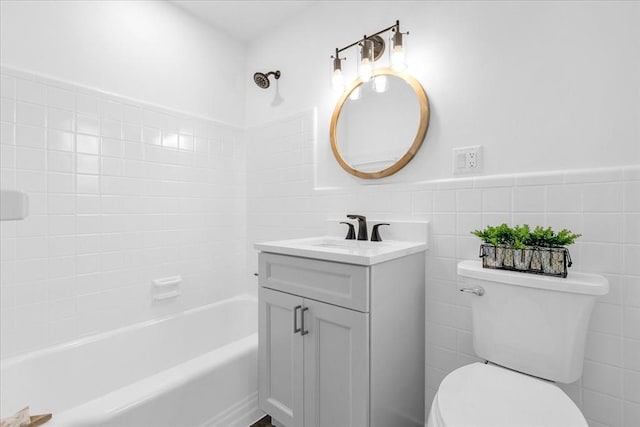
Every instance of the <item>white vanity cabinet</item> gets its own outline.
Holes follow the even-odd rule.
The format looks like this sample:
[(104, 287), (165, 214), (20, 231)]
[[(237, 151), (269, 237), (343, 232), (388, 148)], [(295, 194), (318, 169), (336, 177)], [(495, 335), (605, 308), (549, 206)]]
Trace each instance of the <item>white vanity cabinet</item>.
[(424, 250), (370, 265), (355, 264), (261, 251), (259, 258), (259, 406), (280, 425), (288, 427), (423, 427), (424, 420)]

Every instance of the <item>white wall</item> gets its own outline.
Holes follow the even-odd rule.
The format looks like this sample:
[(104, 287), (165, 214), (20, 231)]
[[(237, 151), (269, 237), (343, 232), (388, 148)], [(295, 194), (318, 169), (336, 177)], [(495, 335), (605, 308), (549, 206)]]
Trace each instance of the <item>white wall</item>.
[(86, 86), (234, 125), (242, 125), (244, 98), (244, 46), (220, 32), (214, 30), (169, 3), (162, 1), (21, 1), (3, 0), (0, 4), (0, 39), (3, 65), (35, 72), (69, 82)]
[[(481, 144), (484, 148), (484, 174), (636, 164), (640, 162), (640, 45), (640, 5), (636, 2), (370, 2), (365, 6), (360, 2), (320, 2), (285, 27), (278, 28), (249, 47), (247, 69), (281, 68), (280, 92), (285, 101), (277, 107), (269, 105), (275, 91), (262, 91), (248, 83), (246, 108), (248, 125), (264, 123), (312, 107), (318, 107), (318, 186), (360, 184), (364, 182), (346, 175), (338, 168), (329, 149), (328, 129), (335, 96), (330, 89), (330, 58), (335, 48), (344, 46), (399, 19), (403, 29), (411, 32), (407, 39), (408, 60), (411, 70), (429, 94), (432, 112), (431, 122), (424, 146), (410, 165), (398, 174), (381, 182), (410, 182), (451, 176), (451, 151), (453, 147)], [(355, 61), (355, 48), (347, 51), (346, 71), (351, 70)]]

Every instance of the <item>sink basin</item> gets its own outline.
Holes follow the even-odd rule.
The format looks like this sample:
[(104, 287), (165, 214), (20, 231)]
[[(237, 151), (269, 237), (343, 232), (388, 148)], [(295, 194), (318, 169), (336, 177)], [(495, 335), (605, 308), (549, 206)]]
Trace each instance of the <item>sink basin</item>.
[(424, 242), (395, 241), (391, 240), (379, 242), (348, 240), (332, 237), (323, 236), (319, 237), (257, 243), (255, 247), (258, 251), (280, 254), (289, 255), (362, 265), (372, 265), (415, 253), (425, 251), (427, 247)]

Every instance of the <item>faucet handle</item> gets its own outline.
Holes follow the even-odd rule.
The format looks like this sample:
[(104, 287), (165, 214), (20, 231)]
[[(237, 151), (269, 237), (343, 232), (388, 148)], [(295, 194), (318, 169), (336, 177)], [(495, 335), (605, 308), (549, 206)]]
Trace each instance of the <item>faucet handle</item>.
[(340, 224), (346, 224), (348, 227), (348, 231), (346, 236), (345, 239), (350, 240), (354, 240), (355, 238), (355, 231), (354, 226), (352, 223), (346, 222), (340, 222)]
[(382, 226), (388, 226), (391, 224), (387, 223), (380, 223), (374, 225), (371, 236), (371, 241), (380, 242), (382, 241), (381, 237), (379, 233), (379, 227)]

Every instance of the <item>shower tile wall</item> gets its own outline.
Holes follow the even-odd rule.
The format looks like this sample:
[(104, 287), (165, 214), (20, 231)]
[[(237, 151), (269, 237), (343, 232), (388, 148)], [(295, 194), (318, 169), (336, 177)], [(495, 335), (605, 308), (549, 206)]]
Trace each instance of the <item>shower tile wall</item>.
[(590, 326), (583, 377), (580, 382), (563, 387), (580, 407), (592, 426), (640, 426), (640, 262), (640, 165), (635, 167), (479, 177), (396, 185), (358, 185), (350, 189), (314, 190), (313, 137), (313, 112), (307, 112), (248, 131), (247, 148), (248, 268), (255, 269), (258, 261), (252, 243), (262, 240), (301, 237), (324, 233), (324, 219), (342, 217), (347, 213), (362, 213), (373, 219), (423, 219), (431, 221), (430, 247), (427, 256), (427, 408), (443, 376), (457, 367), (475, 361), (472, 344), (469, 297), (457, 291), (456, 263), (460, 260), (477, 258), (478, 240), (469, 231), (488, 225), (504, 222), (569, 228), (584, 235), (571, 249), (574, 265), (571, 270), (601, 273), (611, 281), (611, 292), (597, 302)]
[[(222, 299), (243, 292), (244, 268), (238, 262), (245, 254), (245, 156), (241, 129), (91, 90), (5, 68), (1, 72), (1, 188), (20, 189), (30, 194), (30, 216), (25, 220), (1, 222), (1, 354), (3, 358)], [(182, 275), (181, 297), (161, 302), (152, 301), (151, 282), (154, 278)]]

